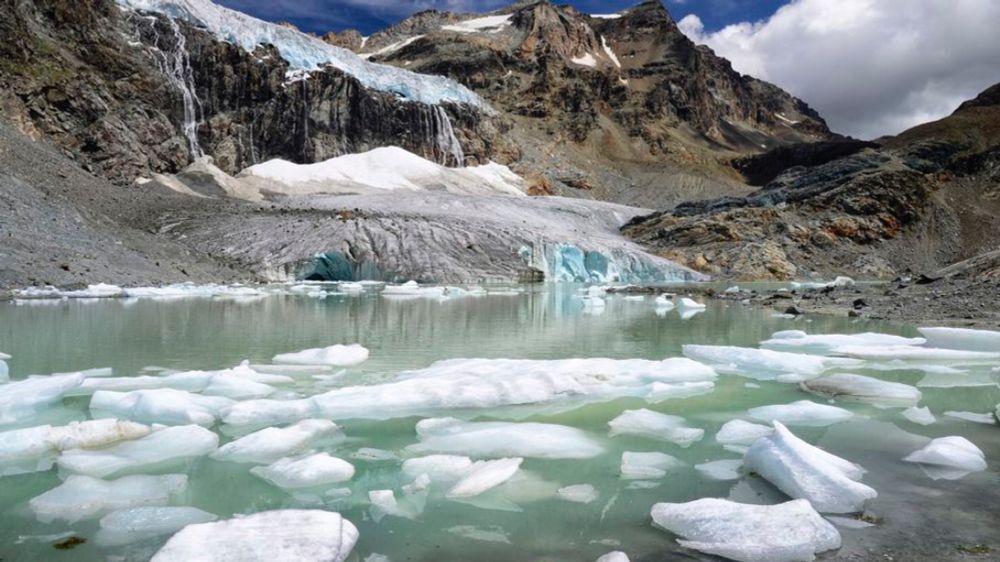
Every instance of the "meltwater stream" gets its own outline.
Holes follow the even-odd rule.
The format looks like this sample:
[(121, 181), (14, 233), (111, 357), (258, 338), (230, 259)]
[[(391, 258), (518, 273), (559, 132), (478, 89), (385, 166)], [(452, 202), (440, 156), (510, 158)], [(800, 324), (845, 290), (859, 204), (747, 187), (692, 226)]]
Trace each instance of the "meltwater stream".
[[(591, 560), (616, 549), (634, 560), (715, 560), (677, 545), (674, 536), (649, 524), (652, 504), (717, 497), (764, 505), (787, 499), (752, 471), (726, 474), (727, 463), (697, 466), (742, 457), (715, 440), (721, 426), (734, 418), (750, 420), (748, 409), (805, 400), (842, 407), (855, 416), (825, 427), (793, 426), (794, 434), (865, 467), (864, 483), (879, 492), (865, 507), (869, 528), (838, 527), (844, 546), (821, 556), (825, 560), (864, 560), (891, 553), (898, 560), (964, 558), (961, 549), (980, 544), (1000, 548), (1000, 480), (994, 467), (1000, 458), (1000, 431), (996, 426), (944, 416), (944, 411), (991, 412), (1000, 399), (994, 374), (978, 367), (961, 376), (922, 364), (870, 361), (850, 372), (916, 386), (937, 421), (924, 427), (901, 416), (902, 408), (884, 408), (806, 393), (794, 384), (721, 373), (710, 392), (658, 401), (629, 396), (589, 403), (435, 411), (435, 417), (453, 416), (468, 420), (558, 424), (576, 429), (601, 451), (572, 459), (524, 458), (519, 476), (481, 498), (446, 498), (433, 482), (427, 495), (412, 494), (414, 478), (401, 470), (404, 459), (424, 454), (429, 436), (417, 437), (417, 423), (431, 415), (336, 417), (344, 435), (314, 445), (355, 466), (351, 479), (327, 487), (338, 491), (289, 492), (250, 471), (257, 465), (203, 456), (192, 461), (144, 468), (142, 474), (187, 474), (187, 489), (169, 498), (168, 505), (191, 506), (222, 518), (284, 508), (336, 510), (358, 527), (360, 538), (349, 560), (490, 561)], [(163, 376), (166, 372), (226, 369), (248, 360), (253, 366), (270, 364), (275, 355), (337, 344), (361, 344), (371, 352), (368, 360), (344, 370), (277, 369), (295, 381), (278, 385), (283, 398), (306, 397), (349, 385), (372, 385), (395, 380), (399, 373), (455, 358), (561, 359), (574, 358), (650, 359), (681, 357), (683, 344), (756, 347), (777, 331), (795, 329), (817, 334), (876, 332), (916, 337), (915, 327), (833, 317), (781, 318), (766, 310), (715, 302), (694, 316), (657, 309), (653, 297), (606, 296), (603, 308), (586, 303), (575, 285), (540, 285), (523, 288), (489, 288), (488, 295), (430, 299), (419, 295), (383, 296), (372, 286), (345, 295), (332, 284), (258, 297), (26, 301), (0, 304), (0, 352), (7, 353), (13, 382), (29, 376), (110, 367), (116, 376)], [(108, 539), (98, 532), (98, 515), (70, 522), (64, 517), (43, 523), (28, 502), (61, 484), (66, 475), (55, 469), (0, 478), (0, 560), (148, 561), (170, 535)], [(899, 460), (935, 437), (963, 435), (985, 452), (990, 469), (955, 480), (934, 480), (917, 465)], [(683, 417), (687, 427), (704, 430), (704, 437), (689, 443), (610, 432), (609, 422), (625, 411), (644, 409)], [(621, 465), (624, 452), (660, 452), (683, 462), (662, 477), (623, 479)], [(2, 426), (1, 430), (89, 419), (89, 396), (67, 397), (37, 417)], [(368, 491), (391, 490), (403, 507), (395, 514), (373, 506)], [(215, 423), (209, 427), (225, 443), (252, 429)], [(52, 547), (71, 535), (86, 541), (66, 551)], [(453, 454), (495, 444), (459, 443)]]

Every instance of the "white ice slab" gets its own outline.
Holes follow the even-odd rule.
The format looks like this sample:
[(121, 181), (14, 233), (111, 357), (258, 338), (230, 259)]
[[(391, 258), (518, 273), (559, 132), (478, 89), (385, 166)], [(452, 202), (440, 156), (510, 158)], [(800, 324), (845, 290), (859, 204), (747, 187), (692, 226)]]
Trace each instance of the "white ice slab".
[(805, 390), (822, 395), (849, 399), (881, 406), (902, 407), (909, 407), (916, 406), (922, 397), (922, 393), (915, 387), (906, 384), (881, 380), (876, 378), (853, 374), (839, 373), (805, 381), (801, 385)]
[(985, 362), (1000, 360), (1000, 352), (991, 352), (905, 346), (884, 346), (880, 347), (862, 346), (842, 346), (831, 350), (833, 354), (846, 357), (869, 360), (896, 360), (933, 362), (937, 361), (948, 362), (960, 361)]
[(650, 403), (657, 403), (673, 399), (681, 399), (709, 393), (715, 389), (715, 383), (710, 381), (700, 382), (662, 383), (656, 382), (652, 383), (649, 388), (649, 392), (645, 395), (645, 400)]
[(651, 511), (654, 526), (681, 536), (677, 543), (688, 548), (742, 562), (795, 562), (814, 560), (815, 554), (839, 548), (841, 544), (840, 534), (831, 524), (820, 516), (806, 500), (797, 500), (770, 506), (742, 504), (722, 499), (707, 498), (681, 504), (661, 503), (654, 505)]
[(919, 407), (911, 407), (902, 412), (903, 417), (912, 422), (921, 425), (930, 425), (936, 422), (936, 418), (927, 407), (917, 408)]
[(328, 485), (343, 482), (351, 479), (355, 473), (355, 469), (350, 463), (325, 453), (316, 453), (300, 458), (293, 458), (287, 457), (280, 459), (269, 465), (255, 467), (250, 470), (251, 473), (268, 481), (281, 488), (288, 489), (297, 489)]
[(107, 481), (81, 475), (71, 475), (61, 485), (38, 496), (29, 501), (29, 506), (39, 520), (43, 522), (62, 520), (71, 523), (84, 519), (97, 518), (116, 510), (134, 507), (164, 505), (175, 495), (185, 491), (187, 484), (187, 476), (179, 474), (159, 475), (161, 476), (137, 475), (127, 476), (111, 481)]
[(589, 484), (578, 484), (562, 487), (557, 490), (557, 496), (561, 499), (574, 503), (579, 503), (586, 504), (594, 501), (600, 496), (595, 487)]
[(788, 330), (779, 332), (773, 334), (771, 339), (761, 342), (760, 347), (767, 349), (790, 352), (826, 354), (839, 347), (849, 346), (854, 347), (915, 346), (922, 345), (927, 341), (923, 338), (908, 338), (894, 335), (877, 333), (845, 334), (824, 334), (810, 335), (805, 332), (796, 330)]
[(789, 404), (764, 406), (752, 408), (748, 411), (750, 416), (758, 421), (769, 422), (777, 421), (787, 425), (822, 427), (842, 422), (854, 417), (850, 411), (837, 407), (813, 402), (806, 400), (801, 400)]
[(263, 512), (223, 521), (189, 525), (169, 539), (150, 562), (342, 562), (347, 559), (358, 539), (358, 530), (338, 513), (318, 510), (294, 510), (288, 509)]
[(611, 436), (622, 435), (636, 435), (671, 442), (683, 447), (687, 447), (704, 437), (704, 430), (685, 426), (685, 421), (682, 417), (658, 413), (645, 409), (638, 410), (627, 410), (609, 422)]
[(839, 368), (847, 368), (859, 366), (861, 362), (853, 359), (825, 357), (760, 349), (725, 346), (683, 345), (683, 352), (685, 356), (712, 366), (720, 372), (740, 375), (759, 380), (774, 380), (780, 375), (791, 373), (808, 377), (815, 377), (830, 369)]
[(338, 344), (329, 347), (308, 349), (297, 352), (276, 355), (273, 359), (274, 363), (285, 364), (318, 365), (329, 365), (339, 367), (357, 366), (367, 360), (369, 356), (369, 350), (359, 344), (343, 345)]
[(722, 460), (711, 461), (695, 465), (694, 468), (705, 477), (708, 479), (721, 481), (736, 480), (740, 478), (739, 468), (743, 465), (743, 461), (736, 459), (726, 459)]
[(470, 466), (460, 480), (447, 491), (446, 496), (451, 499), (473, 497), (502, 484), (515, 475), (523, 461), (523, 458), (506, 458), (488, 461), (479, 461)]
[(99, 531), (96, 536), (96, 543), (103, 547), (117, 547), (144, 540), (174, 533), (189, 525), (215, 521), (218, 516), (193, 507), (159, 507), (149, 506), (122, 509), (110, 513), (101, 518)]
[(857, 481), (865, 474), (863, 469), (851, 462), (831, 454), (807, 443), (793, 434), (779, 422), (774, 422), (774, 433), (753, 443), (743, 459), (747, 468), (756, 472), (790, 497), (808, 500), (817, 511), (827, 513), (851, 513), (863, 511), (865, 501), (877, 497), (877, 491)]
[(416, 428), (420, 442), (407, 448), (410, 452), (418, 454), (438, 453), (449, 454), (463, 454), (476, 458), (520, 457), (554, 459), (579, 459), (595, 457), (604, 451), (603, 447), (580, 429), (556, 424), (500, 422), (467, 422), (452, 418), (432, 418), (419, 421)]
[(60, 468), (67, 472), (101, 478), (153, 468), (159, 468), (206, 455), (217, 449), (219, 438), (215, 433), (197, 425), (189, 425), (164, 428), (139, 439), (122, 443), (107, 449), (95, 450), (74, 449), (61, 454), (57, 461)]
[(0, 425), (11, 424), (23, 419), (36, 415), (46, 408), (60, 401), (66, 393), (81, 385), (85, 379), (85, 375), (81, 373), (74, 373), (65, 375), (33, 377), (23, 380), (0, 385)]
[(663, 478), (671, 470), (684, 466), (683, 462), (672, 456), (658, 452), (627, 452), (622, 453), (620, 470), (621, 478), (628, 480), (647, 480)]
[(307, 419), (283, 428), (269, 427), (247, 435), (225, 444), (211, 455), (216, 460), (240, 463), (271, 464), (282, 458), (300, 453), (311, 447), (318, 441), (335, 437), (341, 435), (339, 426), (329, 420)]
[(956, 479), (964, 476), (969, 473), (986, 470), (987, 466), (985, 455), (978, 447), (968, 440), (960, 436), (951, 436), (932, 440), (929, 444), (903, 458), (907, 462), (911, 462), (943, 470), (936, 472), (928, 472), (933, 478)]
[(725, 445), (744, 445), (748, 446), (760, 438), (770, 435), (773, 431), (773, 427), (753, 423), (738, 419), (729, 421), (721, 427), (715, 438), (718, 443)]
[(423, 474), (427, 475), (434, 481), (456, 481), (466, 473), (474, 462), (468, 456), (452, 455), (442, 455), (438, 454), (412, 458), (403, 462), (402, 470), (409, 478), (414, 479)]
[(706, 310), (706, 305), (695, 301), (686, 297), (682, 297), (679, 301), (678, 307), (682, 310)]
[(98, 391), (91, 397), (90, 410), (96, 416), (112, 416), (144, 423), (158, 423), (170, 425), (180, 425), (195, 424), (203, 426), (212, 426), (220, 415), (220, 411), (233, 405), (234, 401), (225, 397), (205, 396), (179, 390), (162, 388), (128, 392)]
[(55, 427), (48, 425), (0, 432), (0, 476), (28, 473), (49, 470), (53, 465), (59, 452), (74, 449), (87, 449), (104, 447), (124, 441), (141, 438), (149, 434), (151, 427), (137, 423), (110, 419), (75, 422), (65, 426)]
[(996, 425), (997, 421), (992, 412), (988, 413), (983, 413), (963, 411), (945, 411), (942, 415), (955, 419), (988, 425)]
[(272, 424), (310, 417), (386, 419), (412, 415), (432, 415), (443, 410), (466, 408), (486, 408), (554, 402), (566, 400), (604, 401), (625, 396), (645, 397), (654, 391), (653, 383), (712, 382), (717, 376), (710, 367), (685, 358), (672, 358), (661, 361), (590, 358), (559, 360), (457, 359), (436, 362), (428, 368), (401, 373), (395, 382), (340, 388), (302, 400), (253, 400), (237, 404), (225, 416), (226, 423), (237, 425)]
[(917, 329), (927, 338), (929, 346), (933, 347), (984, 352), (1000, 352), (1000, 332), (960, 328), (936, 327), (924, 327)]
[(599, 557), (595, 562), (629, 562), (629, 558), (624, 552), (618, 551), (613, 551)]

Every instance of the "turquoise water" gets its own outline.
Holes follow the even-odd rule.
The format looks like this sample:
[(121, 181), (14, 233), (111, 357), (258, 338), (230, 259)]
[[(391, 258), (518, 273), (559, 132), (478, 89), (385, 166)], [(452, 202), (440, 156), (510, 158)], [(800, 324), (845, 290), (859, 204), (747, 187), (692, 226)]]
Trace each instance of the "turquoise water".
[[(585, 314), (575, 286), (538, 285), (521, 294), (437, 300), (425, 299), (394, 300), (373, 294), (319, 298), (285, 295), (246, 301), (215, 299), (65, 301), (0, 305), (0, 351), (11, 354), (11, 378), (110, 366), (118, 377), (136, 374), (151, 366), (170, 370), (223, 369), (245, 360), (266, 364), (275, 354), (341, 343), (360, 343), (371, 350), (371, 358), (336, 381), (336, 386), (391, 381), (400, 370), (426, 367), (436, 360), (466, 357), (548, 359), (591, 357), (660, 359), (679, 356), (686, 343), (755, 346), (777, 330), (800, 329), (813, 333), (883, 332), (915, 337), (914, 327), (843, 318), (816, 317), (793, 320), (772, 317), (772, 311), (712, 301), (706, 312), (684, 321), (677, 312), (656, 315), (652, 297), (637, 302), (610, 295), (602, 315)], [(517, 502), (514, 512), (449, 501), (433, 491), (416, 519), (390, 517), (374, 521), (367, 498), (368, 490), (394, 489), (399, 499), (408, 480), (400, 472), (400, 460), (364, 461), (350, 458), (358, 448), (371, 447), (396, 452), (417, 441), (414, 416), (381, 421), (337, 419), (347, 438), (324, 449), (356, 465), (349, 498), (321, 498), (290, 494), (249, 473), (250, 466), (205, 459), (161, 471), (189, 473), (190, 487), (172, 505), (192, 505), (220, 516), (291, 507), (316, 507), (338, 511), (360, 528), (356, 560), (377, 552), (393, 560), (592, 560), (611, 550), (623, 550), (634, 560), (711, 559), (677, 547), (670, 534), (651, 528), (648, 509), (658, 501), (686, 501), (706, 496), (775, 501), (783, 496), (753, 475), (729, 482), (708, 481), (690, 466), (707, 461), (740, 458), (719, 446), (712, 437), (722, 424), (756, 406), (806, 399), (825, 402), (791, 384), (753, 381), (737, 376), (721, 376), (710, 394), (652, 404), (630, 397), (553, 414), (539, 414), (530, 409), (472, 412), (473, 420), (511, 419), (562, 424), (584, 429), (607, 449), (604, 455), (584, 460), (525, 460), (523, 465), (543, 491), (574, 484), (593, 484), (599, 497), (590, 504), (569, 503), (542, 492)], [(938, 416), (938, 422), (925, 428), (908, 422), (895, 410), (837, 400), (837, 405), (858, 414), (853, 421), (826, 428), (793, 428), (798, 435), (868, 468), (866, 482), (881, 493), (869, 508), (883, 523), (865, 530), (843, 530), (845, 548), (826, 558), (839, 559), (891, 548), (896, 554), (920, 547), (946, 560), (959, 544), (997, 543), (996, 491), (1000, 480), (992, 465), (1000, 455), (1000, 432), (997, 427), (943, 418), (944, 410), (990, 412), (1000, 400), (1000, 390), (995, 386), (922, 388), (925, 404)], [(107, 549), (93, 543), (97, 521), (40, 524), (27, 507), (27, 501), (61, 483), (56, 470), (0, 479), (0, 558), (5, 562), (24, 560), (147, 560), (168, 537)], [(923, 436), (965, 435), (985, 451), (992, 468), (957, 481), (934, 481), (900, 458), (913, 450), (911, 434)], [(688, 448), (640, 437), (609, 437), (607, 423), (624, 410), (638, 407), (683, 416), (691, 426), (705, 429), (705, 438)], [(670, 473), (650, 489), (633, 489), (618, 476), (622, 451), (663, 451), (690, 465)], [(25, 426), (87, 418), (87, 398), (70, 398), (42, 420), (26, 421)], [(924, 378), (923, 372), (904, 370), (859, 373), (914, 385)], [(70, 532), (89, 541), (71, 550), (54, 550), (51, 536)], [(300, 376), (293, 389), (308, 396), (334, 387)]]

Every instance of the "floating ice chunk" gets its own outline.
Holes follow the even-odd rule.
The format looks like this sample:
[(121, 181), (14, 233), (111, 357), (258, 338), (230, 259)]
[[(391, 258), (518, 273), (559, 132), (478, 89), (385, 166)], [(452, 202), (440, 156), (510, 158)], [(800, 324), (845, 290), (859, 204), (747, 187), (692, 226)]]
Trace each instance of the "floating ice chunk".
[(797, 282), (793, 281), (789, 283), (790, 289), (801, 290), (809, 290), (829, 288), (835, 288), (852, 286), (856, 283), (852, 278), (844, 276), (838, 276), (833, 281), (827, 282), (811, 282), (807, 281), (801, 282)]
[(948, 417), (965, 421), (990, 425), (996, 425), (997, 421), (993, 413), (981, 413), (962, 411), (947, 411), (942, 415)]
[(670, 310), (676, 306), (671, 297), (665, 294), (660, 294), (655, 300), (655, 305), (657, 309), (661, 309)]
[(678, 307), (682, 310), (703, 310), (707, 308), (705, 304), (700, 303), (686, 297), (680, 299)]
[(704, 437), (704, 429), (686, 427), (684, 418), (651, 411), (647, 409), (638, 410), (627, 410), (609, 422), (611, 436), (620, 435), (637, 435), (674, 443), (682, 447), (687, 447)]
[(761, 380), (773, 380), (779, 375), (792, 373), (809, 377), (815, 377), (827, 370), (835, 368), (848, 368), (858, 366), (862, 363), (853, 359), (824, 357), (759, 349), (726, 346), (683, 345), (683, 354), (692, 359), (714, 366), (720, 372), (735, 374)]
[(603, 313), (606, 307), (606, 304), (604, 299), (600, 297), (588, 297), (583, 298), (583, 310), (585, 314), (598, 315)]
[(338, 289), (343, 292), (351, 294), (355, 294), (364, 293), (365, 287), (363, 284), (354, 282), (343, 282), (338, 285)]
[(757, 420), (767, 422), (777, 421), (789, 425), (822, 427), (839, 423), (851, 418), (854, 414), (849, 411), (838, 407), (821, 404), (806, 400), (802, 400), (783, 405), (773, 405), (751, 408), (749, 412), (750, 416)]
[(562, 487), (557, 490), (557, 495), (559, 498), (569, 502), (586, 504), (595, 501), (599, 495), (594, 486), (587, 484), (580, 484)]
[(331, 421), (316, 419), (307, 419), (287, 427), (282, 428), (268, 427), (225, 444), (211, 455), (216, 460), (240, 463), (271, 464), (282, 458), (299, 453), (311, 447), (317, 441), (340, 435), (340, 427)]
[(479, 461), (470, 466), (461, 480), (448, 490), (446, 497), (453, 499), (474, 497), (507, 481), (518, 471), (523, 459), (519, 458), (505, 458), (496, 460), (484, 461)]
[(151, 430), (147, 425), (111, 419), (74, 422), (66, 426), (54, 427), (48, 425), (0, 432), (0, 476), (28, 473), (47, 470), (51, 468), (58, 452), (78, 448), (85, 449), (109, 446), (119, 442), (146, 436)]
[(57, 519), (72, 523), (82, 519), (96, 518), (115, 510), (143, 506), (163, 505), (170, 501), (171, 497), (184, 491), (187, 485), (187, 476), (179, 474), (171, 474), (158, 476), (140, 475), (127, 476), (111, 481), (107, 481), (81, 475), (71, 475), (61, 485), (38, 496), (29, 501), (29, 506), (39, 520), (46, 523)]
[(400, 285), (389, 285), (385, 286), (381, 293), (383, 297), (402, 298), (417, 298), (421, 297), (430, 298), (436, 298), (440, 299), (445, 297), (445, 287), (422, 287), (415, 281), (412, 280)]
[(357, 528), (338, 513), (318, 510), (274, 510), (223, 521), (189, 525), (169, 539), (165, 545), (153, 556), (151, 562), (193, 562), (197, 561), (230, 562), (343, 562), (350, 554), (358, 539)]
[(442, 410), (464, 408), (488, 408), (566, 400), (574, 397), (592, 401), (607, 400), (624, 396), (645, 396), (651, 392), (653, 383), (707, 382), (716, 379), (715, 370), (687, 358), (671, 358), (660, 361), (593, 358), (557, 360), (459, 359), (436, 362), (428, 368), (400, 373), (397, 381), (381, 384), (340, 388), (305, 399), (284, 401), (260, 400), (243, 402), (230, 409), (225, 417), (226, 423), (238, 425), (277, 423), (310, 417), (363, 418), (385, 419), (410, 415), (430, 414)]
[(420, 510), (411, 505), (401, 506), (397, 500), (392, 490), (373, 490), (368, 492), (369, 501), (372, 506), (372, 517), (377, 523), (386, 516), (392, 516), (410, 519), (415, 519), (420, 512)]
[(355, 366), (367, 360), (369, 356), (369, 350), (359, 344), (343, 345), (338, 344), (329, 347), (309, 349), (298, 352), (275, 355), (273, 359), (274, 363), (317, 365), (331, 365), (341, 367)]
[(301, 458), (283, 458), (267, 466), (260, 466), (250, 469), (251, 473), (268, 481), (281, 488), (288, 489), (306, 488), (343, 482), (351, 479), (355, 473), (355, 469), (350, 463), (325, 453), (317, 453)]
[(887, 334), (874, 333), (807, 335), (804, 331), (790, 330), (773, 334), (771, 339), (761, 342), (760, 347), (780, 351), (814, 353), (828, 353), (839, 347), (852, 346), (860, 347), (909, 346), (922, 345), (927, 341), (923, 338), (908, 338)]
[(912, 422), (921, 425), (932, 425), (936, 420), (934, 416), (931, 412), (928, 407), (924, 407), (920, 408), (916, 407), (910, 407), (902, 412), (903, 417)]
[(649, 391), (645, 397), (646, 401), (650, 403), (658, 403), (666, 400), (686, 398), (709, 393), (713, 391), (715, 387), (715, 382), (705, 381), (702, 382), (663, 383), (655, 382), (650, 385)]
[(382, 449), (363, 447), (352, 453), (349, 458), (369, 462), (397, 461), (399, 457), (395, 452)]
[(193, 371), (154, 376), (114, 377), (94, 378), (90, 375), (80, 387), (69, 392), (68, 395), (90, 395), (99, 390), (107, 390), (119, 392), (165, 388), (195, 392), (235, 399), (261, 398), (273, 394), (276, 390), (269, 384), (282, 384), (294, 382), (294, 379), (285, 376), (259, 373), (250, 368), (248, 362), (245, 361), (235, 368), (219, 371)]
[(773, 427), (752, 423), (737, 419), (729, 421), (721, 427), (715, 438), (718, 443), (725, 445), (744, 445), (748, 446), (760, 438), (770, 435), (773, 431)]
[(684, 466), (683, 462), (672, 456), (658, 452), (623, 452), (620, 470), (622, 480), (643, 480), (663, 478), (669, 470), (675, 469)]
[(408, 447), (409, 451), (416, 453), (466, 454), (472, 457), (521, 457), (555, 459), (578, 459), (595, 457), (604, 451), (603, 447), (592, 439), (582, 430), (562, 425), (535, 423), (491, 422), (466, 422), (453, 418), (431, 418), (418, 422), (416, 428), (420, 442)]
[(423, 474), (427, 475), (434, 481), (454, 481), (459, 479), (469, 470), (473, 463), (470, 457), (454, 455), (430, 455), (408, 459), (403, 464), (402, 470), (409, 478), (416, 478)]
[(932, 478), (957, 479), (969, 473), (986, 470), (987, 466), (984, 453), (972, 443), (960, 435), (933, 439), (929, 444), (903, 458), (907, 462), (917, 463), (931, 467), (944, 469), (940, 472), (929, 472)]
[(805, 381), (801, 385), (803, 389), (820, 395), (853, 399), (859, 401), (883, 406), (906, 407), (917, 406), (923, 394), (915, 387), (897, 382), (890, 382), (866, 376), (851, 374), (835, 374)]
[(736, 480), (740, 478), (739, 468), (744, 464), (740, 459), (726, 459), (697, 464), (694, 468), (705, 477), (711, 480), (717, 480), (721, 481)]
[(109, 415), (145, 423), (160, 423), (170, 425), (181, 425), (194, 424), (211, 427), (219, 416), (220, 411), (233, 405), (234, 401), (223, 397), (203, 396), (175, 389), (162, 388), (128, 392), (98, 391), (91, 397), (90, 410), (96, 415)]
[(193, 507), (158, 507), (148, 506), (123, 509), (112, 512), (101, 518), (99, 530), (96, 537), (97, 544), (104, 547), (120, 546), (160, 536), (174, 533), (189, 525), (215, 521), (218, 516)]
[(983, 352), (1000, 352), (1000, 332), (996, 331), (940, 327), (925, 327), (918, 329), (932, 347)]
[(470, 525), (460, 525), (446, 529), (447, 532), (466, 538), (479, 541), (504, 544), (511, 544), (510, 538), (506, 532), (499, 526), (492, 526), (478, 527)]
[(595, 562), (629, 562), (629, 558), (624, 552), (618, 551), (613, 551), (599, 557)]
[(128, 441), (108, 449), (96, 450), (72, 450), (64, 452), (57, 461), (60, 468), (68, 472), (100, 478), (171, 464), (206, 455), (216, 450), (219, 438), (215, 433), (197, 425), (188, 425), (165, 428), (133, 441)]
[(829, 513), (852, 513), (862, 511), (865, 501), (878, 497), (875, 490), (857, 481), (863, 476), (864, 471), (857, 465), (813, 446), (798, 438), (780, 423), (775, 421), (773, 435), (762, 438), (752, 444), (744, 459), (745, 464), (792, 498), (808, 500), (817, 511)]
[(654, 526), (684, 537), (677, 542), (688, 548), (742, 562), (796, 562), (814, 560), (815, 554), (839, 548), (841, 544), (840, 534), (831, 524), (820, 516), (806, 500), (795, 500), (781, 504), (768, 506), (741, 504), (722, 499), (705, 498), (683, 504), (661, 503), (654, 505), (651, 511)]
[(835, 347), (831, 352), (837, 355), (859, 359), (874, 360), (891, 360), (895, 359), (913, 361), (992, 361), (1000, 359), (1000, 352), (989, 352), (949, 349), (942, 349), (911, 346), (860, 346), (855, 345)]
[(0, 385), (0, 425), (15, 423), (20, 419), (32, 416), (38, 413), (43, 409), (61, 400), (66, 393), (82, 384), (86, 377), (81, 373), (63, 375), (34, 377), (23, 380)]

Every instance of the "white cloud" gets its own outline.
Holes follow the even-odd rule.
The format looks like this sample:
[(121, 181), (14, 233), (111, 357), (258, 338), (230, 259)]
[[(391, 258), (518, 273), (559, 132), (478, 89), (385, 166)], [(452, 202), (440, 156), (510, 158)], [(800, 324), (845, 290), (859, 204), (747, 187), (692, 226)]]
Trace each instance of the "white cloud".
[(698, 43), (705, 44), (732, 62), (736, 70), (777, 84), (814, 106), (828, 121), (833, 130), (866, 139), (899, 132), (911, 126), (950, 114), (960, 103), (1000, 80), (1000, 0), (793, 0), (764, 22), (734, 24), (716, 32), (706, 33), (700, 19), (691, 14), (679, 22), (682, 31)]

